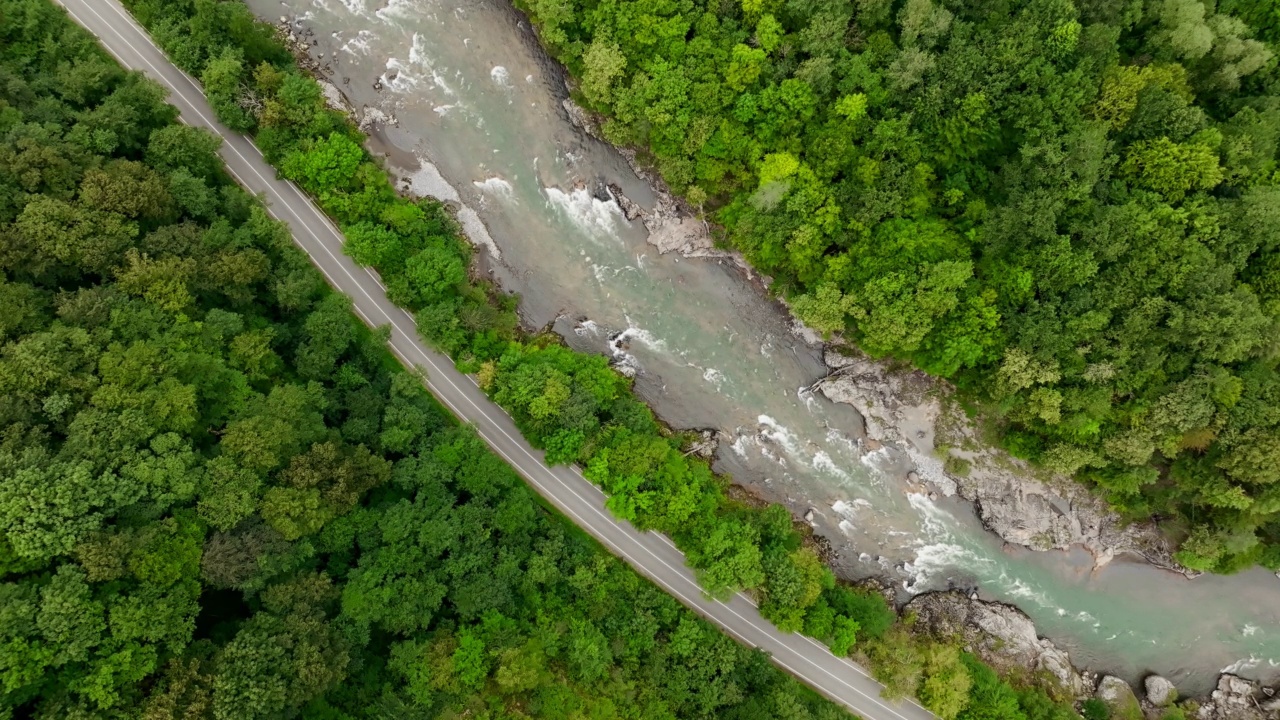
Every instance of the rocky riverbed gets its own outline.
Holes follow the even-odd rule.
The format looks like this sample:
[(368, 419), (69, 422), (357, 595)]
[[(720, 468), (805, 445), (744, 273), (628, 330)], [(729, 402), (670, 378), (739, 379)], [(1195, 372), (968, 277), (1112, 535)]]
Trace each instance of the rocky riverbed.
[[(782, 313), (762, 295), (728, 288), (768, 285), (737, 256), (715, 246), (711, 227), (643, 167), (642, 159), (624, 149), (613, 156), (580, 137), (593, 120), (566, 98), (564, 75), (533, 48), (531, 65), (503, 49), (531, 41), (522, 19), (500, 9), (498, 25), (465, 24), (441, 36), (436, 26), (456, 21), (442, 16), (418, 25), (416, 10), (350, 20), (350, 25), (320, 24), (317, 38), (313, 3), (306, 23), (284, 20), (296, 51), (324, 84), (326, 100), (371, 134), (371, 147), (400, 170), (403, 191), (446, 199), (473, 240), (489, 251), (477, 255), (521, 293), (531, 327), (542, 327), (550, 317), (570, 318), (558, 331), (584, 349), (609, 352), (637, 377), (637, 390), (678, 427), (711, 427), (720, 439), (717, 462), (732, 458), (741, 445), (766, 459), (744, 472), (727, 467), (752, 492), (786, 504), (832, 544), (831, 556), (848, 578), (882, 571), (898, 600), (918, 590), (956, 585), (1020, 604), (1042, 623), (1039, 631), (1023, 616), (1022, 639), (1045, 632), (1064, 642), (1056, 649), (1140, 683), (1146, 669), (1156, 669), (1201, 693), (1211, 690), (1218, 670), (1255, 651), (1265, 660), (1272, 652), (1222, 640), (1268, 626), (1267, 613), (1240, 610), (1257, 605), (1258, 594), (1187, 593), (1182, 577), (1154, 584), (1134, 563), (1110, 559), (1135, 556), (1169, 568), (1169, 550), (1154, 528), (1128, 528), (1076, 483), (1041, 474), (1004, 454), (983, 447), (976, 427), (957, 410), (948, 385), (835, 348), (815, 349), (816, 336), (794, 325), (800, 343), (760, 343), (761, 331), (786, 335), (786, 322), (757, 319)], [(934, 508), (965, 518), (947, 528), (965, 546), (964, 569), (944, 556), (933, 568), (932, 581), (908, 562), (918, 547), (915, 528), (885, 510), (904, 500), (910, 496), (910, 513)], [(1156, 591), (1156, 601), (1177, 597), (1170, 633), (1143, 626), (1142, 592), (1175, 584), (1177, 591)], [(848, 472), (853, 480), (816, 488), (786, 483), (772, 464), (786, 472)], [(1216, 617), (1236, 619), (1225, 628), (1203, 622), (1195, 598), (1231, 598)], [(1024, 547), (1046, 550), (1085, 547), (1083, 576), (1058, 553), (1024, 553)], [(583, 259), (557, 264), (530, 259), (553, 257), (566, 246)], [(961, 505), (962, 497), (1005, 545), (993, 541)], [(798, 349), (804, 368), (774, 374)], [(644, 307), (656, 305), (675, 322), (662, 327)], [(547, 277), (576, 288), (569, 296), (549, 291)], [(509, 20), (522, 29), (514, 42), (498, 27)], [(1097, 578), (1134, 577), (1127, 586), (1093, 582)], [(777, 405), (776, 394), (789, 395), (798, 413)], [(1183, 673), (1182, 653), (1195, 657), (1194, 674)], [(719, 266), (734, 278), (713, 276), (700, 268)], [(1191, 646), (1203, 633), (1213, 649)], [(744, 351), (765, 359), (738, 363)], [(1161, 648), (1136, 652), (1157, 637)], [(1060, 668), (1053, 654), (1039, 664)], [(671, 256), (713, 260), (680, 263)], [(669, 257), (657, 260), (645, 243)], [(571, 211), (577, 228), (563, 224)]]
[(1067, 653), (1049, 640), (1039, 636), (1031, 619), (1017, 608), (1004, 603), (985, 601), (958, 591), (919, 594), (901, 610), (915, 617), (915, 628), (940, 638), (958, 641), (966, 651), (973, 652), (1006, 676), (1027, 677), (1053, 689), (1057, 698), (1079, 702), (1095, 696), (1112, 708), (1112, 718), (1132, 720), (1144, 717), (1156, 720), (1177, 702), (1189, 716), (1203, 720), (1267, 720), (1280, 717), (1280, 701), (1277, 690), (1230, 673), (1220, 674), (1216, 687), (1208, 697), (1187, 699), (1180, 696), (1172, 682), (1160, 675), (1147, 675), (1137, 693), (1124, 679), (1111, 675), (1101, 675), (1074, 667)]
[(852, 405), (864, 419), (866, 436), (909, 458), (916, 478), (941, 495), (959, 495), (973, 504), (985, 526), (1006, 541), (1038, 550), (1064, 549), (1082, 545), (1092, 553), (1098, 568), (1119, 555), (1128, 553), (1159, 566), (1187, 573), (1172, 559), (1170, 543), (1153, 524), (1128, 524), (1083, 486), (1068, 477), (1045, 472), (980, 441), (977, 424), (962, 411), (949, 384), (920, 372), (870, 359), (853, 348), (840, 346), (827, 350), (825, 359), (832, 372), (813, 386), (831, 400)]

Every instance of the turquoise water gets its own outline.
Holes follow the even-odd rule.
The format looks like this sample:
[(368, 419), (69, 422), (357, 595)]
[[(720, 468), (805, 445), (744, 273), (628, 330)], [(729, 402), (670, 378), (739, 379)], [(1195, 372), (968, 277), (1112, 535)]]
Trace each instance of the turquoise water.
[(378, 133), (377, 142), (418, 191), (454, 201), (476, 242), (491, 246), (486, 263), (503, 286), (522, 294), (521, 314), (531, 327), (554, 325), (577, 348), (609, 354), (636, 373), (637, 388), (664, 418), (677, 426), (715, 428), (723, 433), (719, 466), (798, 512), (814, 507), (816, 525), (838, 550), (840, 570), (848, 574), (887, 573), (907, 591), (975, 584), (985, 596), (1016, 604), (1033, 617), (1040, 631), (1071, 651), (1075, 664), (1135, 678), (1151, 670), (1171, 677), (1184, 693), (1202, 692), (1228, 666), (1247, 675), (1271, 677), (1280, 661), (1280, 580), (1261, 569), (1230, 578), (1186, 578), (1120, 559), (1095, 572), (1087, 553), (1038, 553), (1009, 547), (982, 529), (967, 506), (905, 492), (901, 461), (888, 451), (866, 452), (859, 439), (861, 423), (855, 412), (802, 390), (825, 372), (819, 349), (793, 333), (784, 312), (727, 260), (688, 260), (657, 253), (599, 185), (614, 182), (646, 208), (655, 200), (616, 151), (573, 128), (560, 105), (565, 92), (558, 71), (539, 52), (520, 16), (499, 0), (461, 4), (416, 0), (381, 3), (354, 0), (251, 0), (263, 18), (297, 17), (313, 32), (335, 83), (356, 106), (374, 106), (398, 120)]

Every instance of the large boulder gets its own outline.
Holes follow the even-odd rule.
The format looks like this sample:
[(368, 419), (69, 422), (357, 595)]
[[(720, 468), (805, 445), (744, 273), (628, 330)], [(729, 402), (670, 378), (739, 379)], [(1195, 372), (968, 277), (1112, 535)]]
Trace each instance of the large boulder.
[(1172, 703), (1177, 697), (1176, 689), (1172, 682), (1160, 675), (1151, 675), (1145, 678), (1144, 687), (1147, 701), (1157, 707), (1165, 707)]
[(1110, 710), (1110, 717), (1117, 720), (1140, 719), (1142, 714), (1139, 702), (1132, 689), (1127, 682), (1120, 678), (1110, 675), (1105, 675), (1099, 682), (1095, 692), (1095, 697), (1104, 702)]

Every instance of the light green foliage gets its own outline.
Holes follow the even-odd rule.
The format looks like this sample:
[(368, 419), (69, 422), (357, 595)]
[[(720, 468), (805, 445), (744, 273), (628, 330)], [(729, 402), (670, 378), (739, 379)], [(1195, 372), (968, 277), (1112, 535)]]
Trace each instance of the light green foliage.
[(313, 192), (318, 192), (345, 187), (351, 182), (364, 158), (363, 150), (349, 138), (335, 131), (327, 137), (312, 142), (285, 158), (282, 169), (286, 177), (296, 181)]
[(757, 20), (755, 28), (755, 37), (760, 47), (767, 53), (772, 53), (780, 44), (785, 34), (785, 29), (772, 14), (764, 14)]
[(1123, 166), (1123, 172), (1136, 178), (1139, 184), (1162, 194), (1170, 200), (1179, 200), (1189, 191), (1213, 189), (1223, 178), (1216, 154), (1209, 147), (1197, 144), (1191, 145), (1176, 144), (1164, 137), (1154, 141), (1135, 143), (1131, 148)]
[[(104, 170), (87, 205), (76, 199), (88, 163), (34, 174), (30, 188), (0, 196), (0, 222), (34, 209), (0, 259), (6, 280), (37, 288), (3, 337), (39, 335), (53, 320), (38, 298), (74, 285), (74, 300), (59, 299), (58, 320), (78, 329), (8, 354), (0, 382), (56, 429), (52, 448), (136, 483), (120, 507), (105, 505), (52, 562), (85, 568), (87, 584), (133, 583), (150, 588), (185, 568), (157, 601), (104, 609), (121, 631), (77, 684), (77, 702), (218, 717), (329, 716), (516, 715), (538, 706), (572, 717), (746, 716), (827, 717), (833, 712), (621, 566), (566, 532), (472, 433), (454, 428), (412, 376), (394, 372), (339, 298), (320, 299), (315, 276), (258, 208), (228, 188), (195, 137), (146, 141), (169, 117), (154, 109), (118, 121), (117, 107), (159, 101), (136, 91), (86, 120), (76, 142), (145, 159), (163, 185), (140, 174), (136, 199)], [(1029, 302), (1050, 302), (1103, 274), (1117, 297), (1133, 293), (1122, 279), (1156, 277), (1172, 306), (1149, 302), (1142, 313), (1090, 311), (1048, 337), (1097, 332), (1116, 316), (1135, 334), (1157, 327), (1219, 364), (1257, 351), (1213, 319), (1229, 313), (1240, 327), (1256, 327), (1258, 304), (1194, 281), (1218, 252), (1241, 267), (1252, 251), (1233, 218), (1266, 224), (1267, 213), (1216, 206), (1193, 188), (1187, 206), (1160, 204), (1138, 185), (1118, 187), (1104, 130), (1076, 131), (1102, 67), (1088, 64), (1067, 79), (1052, 74), (1099, 44), (1065, 8), (1014, 13), (1009, 43), (976, 49), (955, 40), (968, 19), (927, 1), (808, 9), (758, 1), (734, 8), (640, 3), (585, 15), (576, 0), (536, 0), (528, 8), (548, 44), (589, 77), (583, 95), (611, 117), (606, 134), (648, 147), (667, 178), (709, 206), (740, 247), (794, 298), (826, 296), (841, 312), (830, 322), (949, 373), (995, 370), (1011, 345), (1026, 355), (1010, 366), (1009, 419), (1067, 435), (1056, 442), (1085, 448), (1104, 426), (1106, 400), (1080, 389), (1110, 389), (1134, 364), (1083, 341), (1063, 349), (1010, 337)], [(804, 629), (843, 655), (857, 642), (901, 693), (931, 682), (939, 707), (959, 696), (956, 664), (905, 633), (882, 598), (836, 585), (778, 508), (758, 512), (728, 500), (707, 464), (687, 458), (605, 360), (517, 334), (510, 299), (467, 280), (468, 252), (440, 204), (399, 199), (352, 130), (239, 3), (129, 1), (189, 72), (208, 75), (227, 114), (243, 113), (266, 157), (309, 190), (348, 233), (348, 253), (376, 267), (396, 300), (413, 312), (424, 335), (471, 370), (552, 460), (577, 460), (609, 493), (613, 512), (673, 536), (714, 592), (754, 591), (783, 627)], [(1051, 217), (1043, 207), (1009, 213), (989, 193), (999, 183), (1010, 207), (1053, 192), (1024, 186), (1036, 175), (1008, 158), (1021, 158), (1038, 172), (1049, 167), (1077, 201), (1105, 184), (1131, 203), (1086, 225), (1141, 228), (1150, 235), (1120, 256), (1158, 274), (1116, 266), (1116, 252), (1068, 223), (1043, 237), (1016, 222)], [(138, 307), (164, 338), (192, 355), (141, 352), (125, 359), (159, 378), (136, 389), (115, 381), (105, 410), (83, 408), (97, 382), (100, 326)], [(1267, 177), (1268, 168), (1240, 137), (1266, 145), (1264, 123), (1241, 117), (1239, 132), (1198, 135), (1207, 125), (1188, 114), (1173, 142), (1222, 150), (1224, 177)], [(1248, 406), (1254, 388), (1237, 367), (1241, 389), (1176, 395), (1158, 432), (1141, 441), (1164, 448), (1211, 396), (1213, 418)], [(20, 611), (11, 649), (37, 670), (4, 676), (13, 687), (47, 682), (30, 611)], [(1217, 566), (1253, 549), (1245, 532), (1211, 536)], [(110, 531), (121, 522), (146, 524), (181, 513), (183, 530), (149, 535)], [(132, 576), (133, 542), (173, 558)], [(1134, 102), (1133, 141), (1153, 141), (1146, 98)], [(973, 680), (999, 710), (1022, 696)], [(1211, 253), (1171, 267), (1153, 261), (1189, 247)], [(884, 31), (896, 20), (911, 42), (904, 53)], [(189, 645), (198, 601), (208, 603), (196, 640)], [(1196, 68), (1189, 82), (1207, 88), (1214, 68)], [(15, 608), (34, 608), (31, 588), (15, 592)], [(127, 268), (121, 288), (92, 289)], [(121, 336), (126, 349), (153, 332)], [(662, 683), (637, 669), (662, 667)]]
[[(708, 2), (625, 11), (567, 0), (555, 4), (553, 52), (576, 72), (589, 48), (610, 47), (610, 64), (625, 63), (627, 75), (612, 77), (603, 111), (609, 138), (645, 147), (672, 187), (684, 188), (724, 226), (727, 240), (774, 282), (802, 321), (823, 333), (839, 332), (874, 355), (891, 355), (957, 381), (1005, 430), (1004, 443), (1017, 455), (1078, 475), (1135, 518), (1153, 512), (1209, 525), (1211, 537), (1252, 535), (1265, 545), (1280, 539), (1262, 484), (1244, 478), (1246, 464), (1264, 461), (1269, 450), (1245, 451), (1238, 438), (1267, 436), (1280, 422), (1247, 419), (1214, 402), (1171, 405), (1173, 389), (1208, 366), (1273, 374), (1274, 364), (1264, 346), (1280, 307), (1275, 282), (1275, 175), (1274, 49), (1280, 17), (1256, 0), (1131, 2), (1100, 8), (1026, 2), (992, 15), (926, 0), (786, 5), (756, 0), (725, 8)], [(1195, 472), (1164, 473), (1172, 462), (1204, 454)]]
[(854, 309), (856, 300), (855, 296), (845, 296), (834, 283), (826, 283), (819, 286), (813, 295), (806, 294), (797, 297), (792, 300), (792, 310), (802, 322), (828, 336), (832, 333), (844, 329), (848, 314)]
[(837, 100), (835, 104), (835, 111), (839, 114), (852, 121), (857, 121), (866, 115), (867, 107), (867, 98), (865, 94), (861, 93), (856, 93), (850, 95), (844, 96)]
[(919, 691), (919, 696), (925, 707), (944, 720), (954, 720), (970, 701), (969, 696), (972, 680), (966, 667), (961, 661), (961, 653), (955, 646), (943, 644), (933, 644), (925, 651), (924, 668), (924, 678)]
[(728, 86), (740, 91), (753, 84), (759, 76), (766, 59), (766, 52), (762, 49), (753, 48), (742, 44), (736, 44), (731, 51), (729, 65), (725, 72), (725, 81)]
[(611, 85), (615, 78), (622, 74), (626, 66), (626, 58), (616, 44), (605, 44), (597, 39), (583, 55), (584, 68), (582, 90), (587, 99), (594, 104), (607, 104), (611, 99)]
[(241, 78), (245, 69), (241, 52), (228, 46), (218, 57), (210, 58), (200, 77), (208, 98), (219, 120), (234, 130), (244, 131), (250, 129), (254, 123), (254, 119), (241, 104), (242, 93)]

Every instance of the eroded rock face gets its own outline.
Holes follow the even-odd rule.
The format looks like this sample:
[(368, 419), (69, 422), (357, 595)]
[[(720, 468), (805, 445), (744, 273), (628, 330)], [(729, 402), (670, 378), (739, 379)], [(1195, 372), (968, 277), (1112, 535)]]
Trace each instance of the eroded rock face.
[(1044, 673), (1052, 677), (1073, 697), (1086, 697), (1092, 689), (1071, 664), (1067, 652), (1056, 647), (1051, 641), (1039, 637), (1031, 619), (1016, 608), (1005, 604), (972, 599), (957, 590), (921, 594), (907, 603), (906, 610), (916, 613), (918, 625), (941, 637), (959, 637), (966, 647), (999, 670), (1019, 668), (1035, 673)]
[[(976, 429), (963, 413), (949, 411), (944, 401), (953, 391), (949, 385), (918, 371), (890, 369), (886, 364), (843, 349), (826, 351), (826, 363), (836, 371), (814, 385), (832, 401), (850, 404), (864, 417), (867, 437), (895, 448), (910, 457), (920, 478), (945, 495), (957, 494), (974, 503), (985, 526), (1007, 541), (1040, 550), (1063, 549), (1079, 544), (1089, 549), (1100, 566), (1121, 552), (1133, 553), (1163, 567), (1174, 567), (1169, 545), (1153, 526), (1127, 525), (1084, 487), (1067, 477), (1040, 471), (1000, 450), (982, 445)], [(939, 443), (949, 445), (951, 455), (965, 462), (967, 473), (950, 473), (935, 451)]]
[(1196, 716), (1201, 720), (1263, 720), (1263, 718), (1276, 718), (1280, 708), (1280, 704), (1269, 702), (1265, 708), (1259, 700), (1261, 696), (1258, 683), (1230, 674), (1224, 674), (1219, 677), (1218, 685), (1207, 701), (1202, 703)]
[(1172, 703), (1177, 697), (1176, 687), (1167, 679), (1158, 675), (1150, 675), (1144, 679), (1144, 688), (1147, 701), (1157, 707), (1165, 707)]

